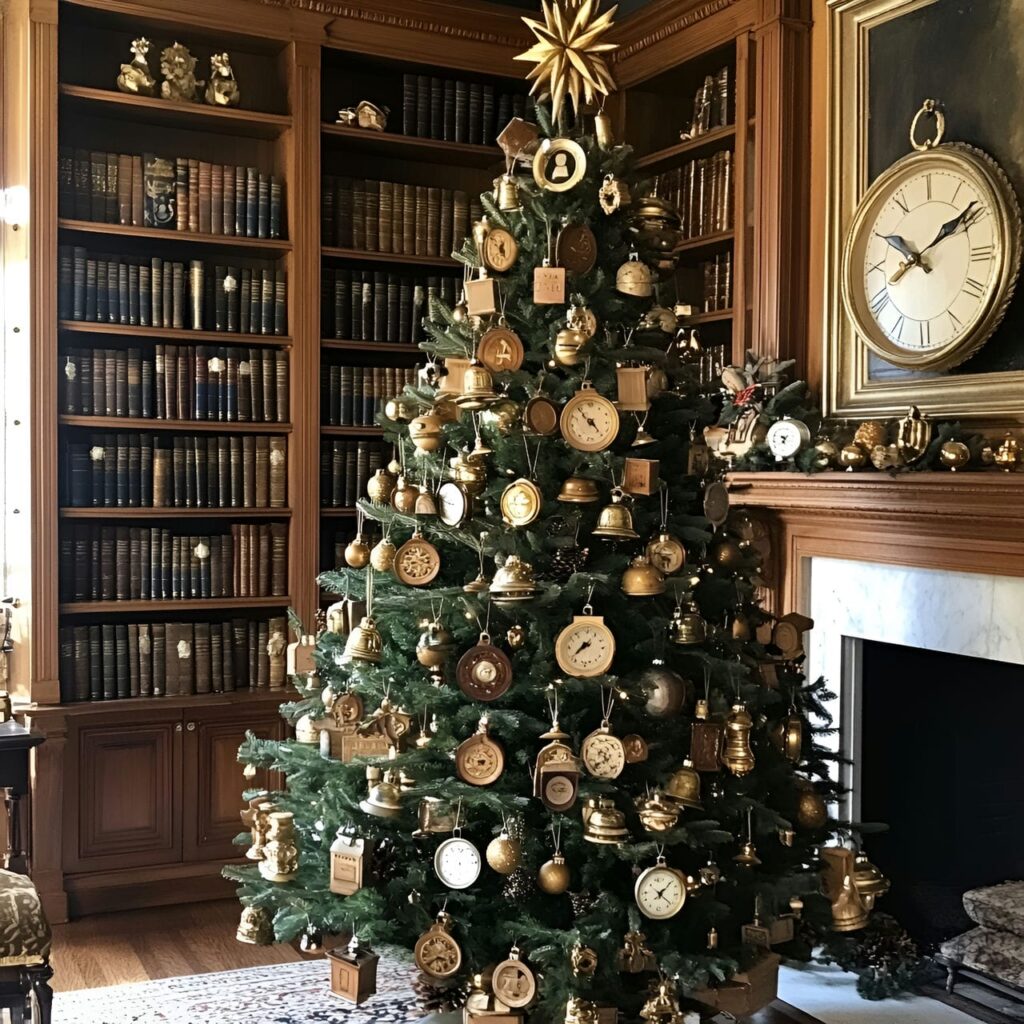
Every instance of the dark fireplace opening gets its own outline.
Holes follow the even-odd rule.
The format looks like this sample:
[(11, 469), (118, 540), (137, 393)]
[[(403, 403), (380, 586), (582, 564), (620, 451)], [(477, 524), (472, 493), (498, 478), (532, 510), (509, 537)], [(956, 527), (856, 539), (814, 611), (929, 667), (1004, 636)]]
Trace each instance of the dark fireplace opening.
[(889, 832), (866, 837), (868, 855), (892, 881), (892, 891), (879, 902), (879, 908), (896, 916), (927, 947), (973, 926), (962, 907), (962, 893), (969, 889), (1024, 877), (1024, 666), (864, 641), (862, 667), (861, 821), (889, 823)]

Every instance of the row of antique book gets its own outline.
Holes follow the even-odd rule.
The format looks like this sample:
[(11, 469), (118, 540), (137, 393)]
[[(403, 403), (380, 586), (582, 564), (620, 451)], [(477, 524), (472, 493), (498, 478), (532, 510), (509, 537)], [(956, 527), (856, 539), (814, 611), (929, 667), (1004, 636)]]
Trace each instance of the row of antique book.
[(62, 481), (62, 504), (73, 507), (262, 508), (284, 508), (286, 504), (286, 441), (284, 436), (247, 435), (165, 435), (144, 433), (106, 433), (65, 442)]
[(323, 245), (372, 252), (422, 256), (448, 256), (469, 233), (471, 223), (482, 215), (479, 199), (459, 189), (326, 175), (321, 182), (321, 237)]
[(732, 305), (732, 253), (722, 253), (709, 260), (703, 261), (699, 266), (703, 290), (701, 308), (704, 312), (714, 312), (730, 309)]
[(682, 133), (683, 138), (697, 137), (707, 132), (730, 124), (732, 120), (733, 93), (731, 72), (729, 66), (724, 66), (712, 75), (707, 75), (695, 93), (691, 120), (687, 130)]
[(71, 414), (175, 420), (289, 422), (289, 360), (287, 351), (270, 348), (221, 347), (204, 345), (182, 346), (158, 343), (151, 349), (68, 348), (64, 354), (64, 413)]
[(425, 338), (422, 322), (429, 309), (430, 300), (435, 297), (442, 299), (450, 308), (456, 304), (461, 278), (458, 274), (408, 275), (379, 271), (324, 268), (321, 276), (322, 298), (322, 337), (360, 341), (415, 344)]
[(237, 522), (221, 533), (198, 535), (179, 534), (162, 527), (95, 526), (77, 523), (60, 537), (60, 600), (67, 602), (161, 600), (285, 596), (287, 592), (287, 525), (283, 523), (257, 524)]
[(497, 134), (512, 117), (533, 118), (534, 100), (524, 93), (496, 92), (492, 85), (423, 75), (403, 74), (402, 134), (452, 142), (488, 145), (493, 143)]
[(390, 457), (390, 446), (376, 441), (324, 438), (321, 443), (320, 456), (320, 481), (321, 505), (326, 508), (353, 507), (358, 500), (365, 497), (367, 483), (376, 470), (385, 466)]
[(655, 181), (655, 194), (672, 204), (680, 215), (682, 236), (689, 238), (730, 230), (733, 225), (733, 153), (724, 149), (706, 158), (696, 159), (658, 175)]
[(58, 173), (58, 212), (61, 217), (124, 225), (154, 227), (227, 236), (280, 238), (284, 187), (280, 178), (253, 167), (212, 163), (184, 157), (164, 158), (151, 153), (136, 155), (60, 147)]
[(415, 367), (352, 366), (322, 365), (320, 371), (321, 399), (321, 423), (333, 426), (372, 426), (388, 399), (400, 393), (407, 384), (415, 384), (417, 376)]
[(287, 292), (284, 268), (276, 265), (256, 262), (244, 267), (213, 264), (194, 259), (186, 263), (153, 258), (139, 260), (90, 252), (84, 247), (59, 246), (58, 271), (58, 314), (61, 319), (160, 328), (185, 329), (286, 336), (287, 332)]
[(135, 697), (152, 697), (229, 692), (246, 689), (283, 689), (286, 679), (287, 620), (282, 615), (262, 620), (235, 619), (209, 622), (105, 623), (97, 625), (63, 626), (59, 632), (59, 666), (62, 703)]

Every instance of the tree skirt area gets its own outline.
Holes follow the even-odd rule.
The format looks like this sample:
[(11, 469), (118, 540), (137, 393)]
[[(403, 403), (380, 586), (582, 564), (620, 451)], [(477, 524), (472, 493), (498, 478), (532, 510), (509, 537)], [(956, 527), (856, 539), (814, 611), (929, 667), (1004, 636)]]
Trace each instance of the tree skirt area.
[(401, 1024), (423, 1017), (412, 989), (412, 969), (408, 961), (390, 953), (382, 953), (377, 979), (377, 994), (357, 1007), (331, 994), (329, 984), (330, 964), (324, 959), (173, 978), (55, 994), (53, 1024), (372, 1024)]

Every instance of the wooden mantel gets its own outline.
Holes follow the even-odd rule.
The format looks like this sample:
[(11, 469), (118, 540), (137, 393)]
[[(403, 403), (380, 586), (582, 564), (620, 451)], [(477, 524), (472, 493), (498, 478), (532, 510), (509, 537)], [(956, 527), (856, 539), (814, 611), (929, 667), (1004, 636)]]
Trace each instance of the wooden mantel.
[(806, 474), (779, 472), (729, 474), (729, 488), (733, 507), (749, 509), (765, 519), (773, 536), (772, 564), (765, 568), (773, 583), (775, 611), (806, 610), (809, 559), (818, 556), (901, 565), (956, 572), (1024, 576), (1024, 475), (992, 471), (963, 473), (913, 472), (891, 475), (874, 471)]

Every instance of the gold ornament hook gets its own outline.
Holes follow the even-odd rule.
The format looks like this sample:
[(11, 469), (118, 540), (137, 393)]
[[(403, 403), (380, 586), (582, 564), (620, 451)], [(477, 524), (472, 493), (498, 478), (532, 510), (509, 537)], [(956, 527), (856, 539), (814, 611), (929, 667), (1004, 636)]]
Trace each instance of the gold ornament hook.
[[(939, 146), (943, 137), (945, 128), (945, 120), (944, 115), (937, 101), (927, 97), (912, 119), (909, 133), (910, 143), (914, 151), (925, 152)], [(933, 138), (918, 142), (916, 137), (917, 127), (922, 116), (930, 116), (934, 118), (935, 124), (935, 134)]]

